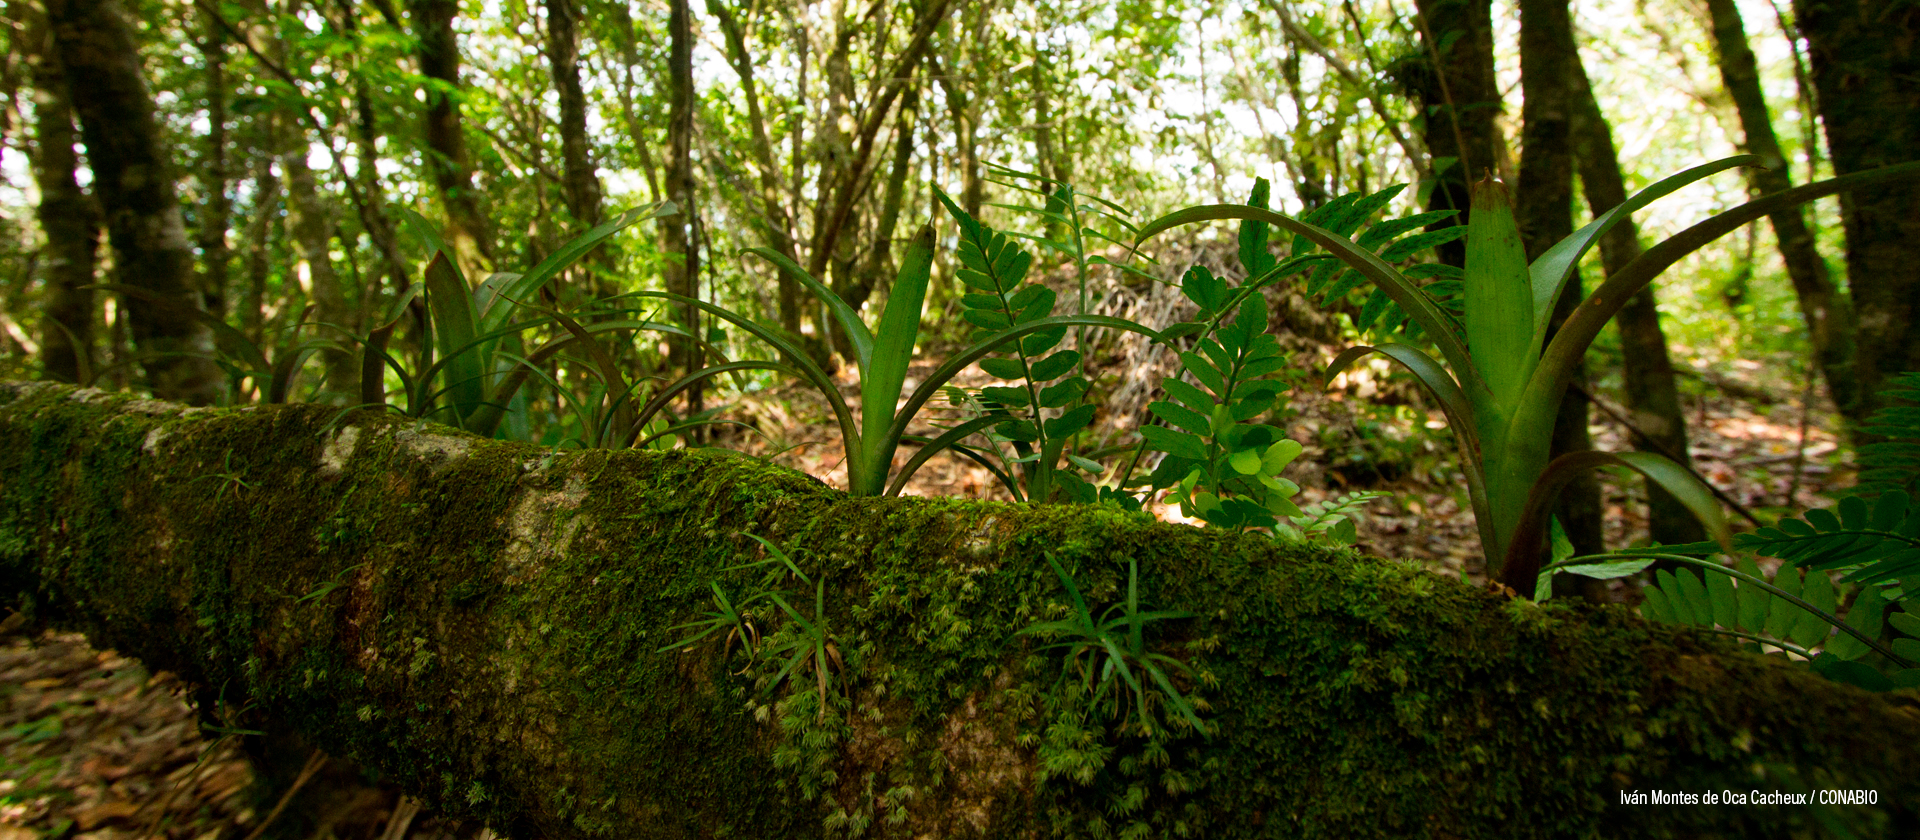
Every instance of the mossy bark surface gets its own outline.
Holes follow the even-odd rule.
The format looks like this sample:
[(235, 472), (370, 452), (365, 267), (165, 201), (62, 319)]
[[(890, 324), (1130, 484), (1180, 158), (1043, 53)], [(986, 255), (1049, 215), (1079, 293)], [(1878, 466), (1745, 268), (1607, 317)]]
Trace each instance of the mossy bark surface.
[[(311, 406), (203, 410), (48, 384), (0, 385), (0, 594), (19, 609), (222, 692), (455, 812), (482, 817), (513, 838), (1042, 837), (1057, 836), (1376, 837), (1776, 836), (1812, 811), (1782, 807), (1620, 806), (1620, 791), (1786, 790), (1785, 784), (1875, 789), (1888, 830), (1908, 826), (1920, 802), (1920, 720), (1912, 694), (1872, 695), (1680, 629), (1645, 624), (1622, 609), (1518, 602), (1390, 561), (1160, 523), (1110, 509), (846, 496), (803, 475), (750, 459), (697, 452), (565, 452), (484, 440), (425, 423)], [(1195, 670), (1176, 682), (1200, 707), (1210, 738), (1176, 723), (1143, 731), (1137, 709), (1092, 703), (1060, 651), (1016, 630), (1064, 615), (1070, 600), (1045, 555), (1072, 572), (1096, 611), (1126, 598), (1129, 560), (1137, 561), (1143, 606), (1199, 613), (1150, 626), (1149, 644)], [(765, 556), (748, 533), (779, 543), (824, 590), (825, 616), (813, 615), (813, 587), (789, 587), (789, 602), (830, 634), (838, 655), (822, 710), (817, 676), (803, 666), (776, 683), (780, 662), (756, 661), (721, 636), (663, 653), (710, 604), (715, 582), (736, 599), (776, 580), (762, 568), (728, 569)], [(792, 637), (797, 625), (763, 606), (754, 620), (762, 642)]]

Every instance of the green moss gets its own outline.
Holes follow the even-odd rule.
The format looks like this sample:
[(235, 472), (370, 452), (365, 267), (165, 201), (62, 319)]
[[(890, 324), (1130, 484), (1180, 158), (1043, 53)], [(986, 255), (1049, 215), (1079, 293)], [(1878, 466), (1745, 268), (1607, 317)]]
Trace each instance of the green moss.
[[(84, 628), (98, 641), (250, 700), (334, 753), (356, 757), (447, 808), (484, 817), (516, 837), (1035, 836), (1744, 836), (1776, 833), (1780, 811), (1615, 806), (1618, 789), (1745, 789), (1774, 784), (1773, 764), (1824, 785), (1875, 788), (1901, 820), (1920, 804), (1908, 696), (1874, 697), (1617, 610), (1512, 602), (1404, 565), (1343, 552), (1173, 526), (1109, 509), (1019, 506), (950, 499), (856, 499), (762, 462), (696, 452), (564, 454), (477, 440), (435, 448), (419, 437), (454, 433), (393, 418), (357, 417), (353, 456), (322, 460), (342, 439), (319, 407), (148, 414), (122, 396), (75, 402), (64, 388), (0, 389), (0, 585), (45, 618)], [(1199, 619), (1156, 624), (1157, 648), (1188, 660), (1202, 676), (1182, 689), (1203, 703), (1214, 738), (1164, 726), (1149, 738), (1097, 710), (1055, 653), (1012, 633), (1065, 608), (1047, 551), (1069, 568), (1097, 609), (1124, 596), (1128, 558), (1137, 558), (1149, 607), (1199, 611)], [(759, 570), (728, 570), (761, 551), (743, 532), (774, 539), (827, 585), (827, 620), (846, 665), (824, 716), (810, 679), (790, 679), (763, 694), (774, 669), (717, 640), (688, 652), (655, 652), (708, 603), (710, 580), (738, 593), (766, 583)]]

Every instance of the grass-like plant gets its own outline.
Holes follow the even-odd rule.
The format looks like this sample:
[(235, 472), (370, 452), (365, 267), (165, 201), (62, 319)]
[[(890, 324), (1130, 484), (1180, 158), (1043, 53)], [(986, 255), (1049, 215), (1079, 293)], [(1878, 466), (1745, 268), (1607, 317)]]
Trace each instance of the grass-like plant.
[[(668, 629), (698, 631), (657, 651), (685, 650), (718, 633), (725, 632), (728, 652), (736, 640), (742, 642), (752, 668), (752, 661), (764, 656), (768, 661), (782, 662), (780, 669), (763, 684), (763, 691), (771, 691), (796, 672), (811, 671), (818, 697), (818, 718), (826, 717), (833, 673), (843, 672), (845, 663), (829, 627), (824, 607), (824, 576), (817, 579), (807, 576), (781, 548), (758, 535), (744, 534), (764, 546), (769, 556), (765, 559), (728, 568), (724, 571), (779, 565), (795, 579), (814, 589), (814, 608), (811, 618), (794, 607), (780, 588), (765, 588), (735, 603), (716, 582), (710, 582), (716, 609), (700, 618)], [(772, 603), (786, 618), (784, 625), (765, 637), (751, 617), (751, 606), (760, 600)]]
[(1636, 292), (1677, 261), (1720, 236), (1769, 213), (1872, 182), (1920, 174), (1920, 162), (1839, 177), (1766, 196), (1710, 218), (1658, 244), (1605, 280), (1547, 341), (1549, 316), (1583, 254), (1616, 224), (1647, 204), (1703, 177), (1738, 166), (1759, 164), (1755, 156), (1738, 156), (1690, 169), (1650, 186), (1553, 246), (1530, 264), (1525, 260), (1507, 189), (1495, 180), (1474, 185), (1462, 290), (1464, 317), (1460, 323), (1426, 290), (1367, 247), (1327, 229), (1257, 207), (1238, 205), (1191, 206), (1146, 225), (1142, 239), (1178, 226), (1214, 220), (1258, 220), (1285, 230), (1339, 258), (1370, 282), (1422, 330), (1445, 364), (1408, 343), (1352, 347), (1334, 360), (1328, 378), (1371, 352), (1387, 356), (1412, 372), (1438, 400), (1457, 439), (1490, 575), (1521, 593), (1531, 593), (1546, 556), (1551, 507), (1560, 490), (1578, 471), (1616, 465), (1641, 473), (1680, 499), (1724, 545), (1731, 534), (1709, 490), (1683, 467), (1647, 453), (1578, 452), (1550, 460), (1549, 443), (1558, 405), (1590, 343)]
[(1130, 557), (1127, 601), (1109, 606), (1096, 621), (1073, 579), (1049, 553), (1044, 557), (1070, 595), (1072, 612), (1067, 619), (1034, 623), (1015, 635), (1040, 635), (1064, 639), (1040, 649), (1067, 649), (1066, 669), (1079, 675), (1091, 692), (1095, 704), (1108, 700), (1113, 716), (1119, 716), (1130, 697), (1142, 731), (1151, 735), (1154, 725), (1150, 710), (1150, 688), (1157, 689), (1165, 704), (1203, 736), (1210, 737), (1206, 727), (1196, 714), (1192, 702), (1173, 685), (1167, 671), (1172, 670), (1191, 675), (1191, 667), (1172, 656), (1148, 650), (1144, 636), (1145, 625), (1156, 621), (1194, 617), (1196, 613), (1181, 611), (1146, 611), (1140, 610), (1137, 559)]

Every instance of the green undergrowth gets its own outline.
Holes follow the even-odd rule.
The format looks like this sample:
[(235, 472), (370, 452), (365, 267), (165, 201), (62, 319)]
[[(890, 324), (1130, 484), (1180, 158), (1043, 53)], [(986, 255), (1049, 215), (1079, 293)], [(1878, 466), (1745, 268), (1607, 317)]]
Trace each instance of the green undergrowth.
[[(1114, 508), (848, 496), (797, 473), (745, 458), (684, 451), (555, 453), (385, 417), (353, 418), (360, 442), (335, 473), (320, 468), (333, 413), (317, 406), (140, 415), (120, 396), (75, 402), (65, 388), (19, 389), (0, 419), (0, 591), (41, 619), (87, 630), (96, 641), (216, 687), (455, 812), (480, 816), (514, 837), (1520, 837), (1776, 835), (1800, 816), (1778, 809), (1619, 807), (1619, 790), (1768, 790), (1768, 766), (1793, 767), (1840, 787), (1875, 788), (1898, 824), (1920, 804), (1911, 693), (1872, 696), (1682, 628), (1646, 624), (1622, 609), (1512, 601), (1405, 565), (1328, 547), (1170, 525)], [(1137, 563), (1141, 603), (1198, 615), (1151, 624), (1144, 645), (1189, 666), (1173, 678), (1213, 737), (1171, 724), (1146, 732), (1097, 705), (1058, 651), (1019, 629), (1067, 616), (1071, 599), (1046, 554), (1067, 568), (1095, 615), (1126, 598), (1130, 565)], [(746, 590), (763, 570), (734, 568), (764, 555), (747, 533), (783, 545), (806, 576), (825, 581), (822, 602), (843, 663), (824, 702), (809, 678), (768, 686), (769, 671), (718, 639), (662, 653), (712, 599), (711, 583)], [(426, 432), (465, 444), (464, 455), (434, 455), (409, 437)], [(759, 630), (786, 632), (770, 611)]]

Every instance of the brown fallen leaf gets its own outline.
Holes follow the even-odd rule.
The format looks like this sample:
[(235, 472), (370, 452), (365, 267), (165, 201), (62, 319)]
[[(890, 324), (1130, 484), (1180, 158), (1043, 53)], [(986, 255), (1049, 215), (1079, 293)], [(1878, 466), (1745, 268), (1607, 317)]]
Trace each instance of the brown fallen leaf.
[(109, 800), (79, 809), (74, 814), (74, 818), (81, 831), (87, 831), (110, 821), (125, 820), (134, 816), (142, 809), (137, 803), (121, 800)]

